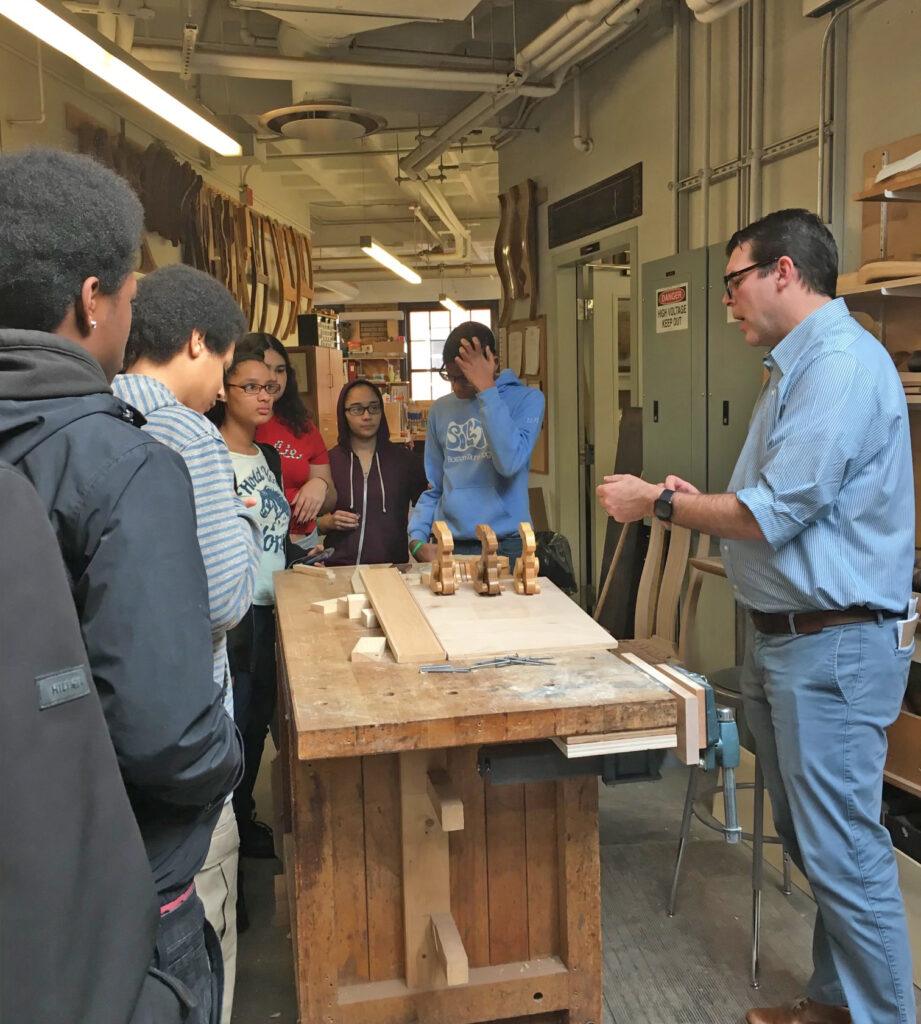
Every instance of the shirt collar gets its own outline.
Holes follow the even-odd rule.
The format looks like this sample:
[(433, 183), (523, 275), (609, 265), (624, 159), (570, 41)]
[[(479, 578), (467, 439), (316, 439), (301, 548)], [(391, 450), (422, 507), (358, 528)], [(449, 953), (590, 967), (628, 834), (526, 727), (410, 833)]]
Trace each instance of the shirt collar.
[(810, 348), (818, 337), (822, 336), (833, 322), (850, 315), (843, 298), (837, 298), (825, 304), (804, 319), (774, 347), (763, 362), (770, 370), (775, 364), (783, 375), (788, 374), (806, 351)]
[(112, 384), (114, 392), (146, 415), (160, 408), (179, 405), (179, 401), (171, 390), (159, 380), (144, 374), (135, 374), (129, 373), (117, 375)]

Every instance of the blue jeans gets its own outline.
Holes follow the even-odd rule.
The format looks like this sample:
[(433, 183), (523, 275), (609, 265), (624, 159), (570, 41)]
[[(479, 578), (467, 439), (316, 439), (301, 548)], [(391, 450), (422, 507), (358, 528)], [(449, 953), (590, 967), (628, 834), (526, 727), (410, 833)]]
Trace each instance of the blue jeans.
[(894, 618), (831, 628), (807, 637), (755, 634), (746, 653), (742, 679), (745, 714), (754, 737), (772, 807), (775, 826), (793, 860), (809, 880), (818, 906), (813, 941), (813, 972), (806, 994), (820, 1003), (848, 1006), (855, 1024), (915, 1024), (911, 954), (891, 839), (880, 821), (883, 770), (887, 748), (885, 728), (898, 716), (905, 689), (913, 644), (901, 651)]
[(219, 941), (210, 924), (206, 921), (203, 904), (194, 891), (179, 907), (161, 916), (156, 942), (155, 967), (177, 983), (189, 1008), (188, 1016), (184, 1018), (184, 1024), (218, 1024), (221, 1012), (223, 977), (223, 964)]
[[(509, 557), (509, 571), (513, 572), (515, 563), (522, 554), (522, 542), (519, 533), (506, 537), (498, 538), (497, 555)], [(454, 553), (466, 555), (474, 554), (479, 555), (482, 551), (482, 544), (478, 539), (466, 540), (461, 539), (454, 542)]]

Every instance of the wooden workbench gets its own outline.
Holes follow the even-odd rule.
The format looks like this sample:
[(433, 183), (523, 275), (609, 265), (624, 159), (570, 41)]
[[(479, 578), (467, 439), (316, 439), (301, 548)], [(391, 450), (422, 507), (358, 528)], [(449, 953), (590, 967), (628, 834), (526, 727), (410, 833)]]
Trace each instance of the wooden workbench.
[[(464, 675), (422, 674), (414, 664), (351, 662), (348, 657), (358, 637), (374, 633), (343, 617), (310, 612), (311, 602), (349, 593), (351, 570), (336, 570), (336, 580), (290, 573), (276, 574), (281, 736), (280, 814), (301, 1024), (466, 1024), (503, 1020), (600, 1024), (602, 999), (597, 777), (493, 787), (476, 774), (476, 754), (481, 744), (676, 726), (675, 699), (642, 672), (605, 651), (558, 655), (555, 665), (485, 669)], [(436, 796), (431, 782), (440, 768), (449, 777)], [(457, 825), (458, 798), (462, 805), (463, 828)]]

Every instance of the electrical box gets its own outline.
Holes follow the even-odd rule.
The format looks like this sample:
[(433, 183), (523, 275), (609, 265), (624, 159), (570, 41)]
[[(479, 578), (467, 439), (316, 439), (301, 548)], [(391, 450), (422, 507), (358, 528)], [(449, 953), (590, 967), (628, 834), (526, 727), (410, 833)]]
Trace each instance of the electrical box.
[(643, 312), (643, 463), (645, 480), (658, 483), (672, 472), (711, 494), (725, 491), (748, 429), (751, 412), (761, 386), (765, 349), (751, 349), (722, 300), (726, 258), (724, 245), (718, 244), (643, 265)]

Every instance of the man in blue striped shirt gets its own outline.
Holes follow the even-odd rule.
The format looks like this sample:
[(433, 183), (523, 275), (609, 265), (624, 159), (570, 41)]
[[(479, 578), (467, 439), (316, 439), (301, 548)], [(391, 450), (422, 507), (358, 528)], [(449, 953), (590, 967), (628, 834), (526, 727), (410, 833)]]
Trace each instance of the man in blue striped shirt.
[[(143, 429), (180, 454), (187, 464), (194, 494), (198, 538), (207, 577), (212, 635), (214, 684), (222, 691), (228, 714), (233, 718), (233, 695), (226, 649), (226, 633), (242, 619), (251, 604), (255, 577), (261, 558), (261, 536), (255, 519), (235, 493), (233, 471), (228, 451), (219, 430), (203, 415), (223, 394), (223, 374), (247, 325), (231, 294), (216, 279), (183, 264), (160, 268), (139, 281), (126, 353), (128, 372), (113, 379), (112, 392), (138, 410), (146, 419)], [(239, 839), (230, 796), (215, 827), (206, 861), (194, 879), (205, 911), (220, 940), (224, 964), (222, 1023), (229, 1024), (234, 992), (236, 953), (236, 885)]]
[(792, 857), (808, 878), (818, 905), (813, 947), (814, 969), (805, 997), (793, 1006), (750, 1010), (748, 1024), (915, 1024), (911, 955), (892, 845), (879, 821), (887, 726), (898, 716), (914, 644), (914, 608), (909, 606), (914, 549), (913, 477), (906, 401), (893, 361), (883, 346), (851, 318), (842, 299), (835, 299), (838, 257), (833, 237), (820, 219), (804, 210), (783, 210), (736, 232), (729, 244), (724, 298), (749, 345), (766, 347), (768, 377), (754, 408), (748, 434), (726, 494), (706, 495), (674, 475), (658, 486), (629, 476), (610, 477), (597, 489), (604, 508), (620, 522), (651, 515), (721, 537), (722, 558), (737, 601), (749, 611), (755, 627), (743, 670), (744, 709), (771, 798), (776, 829)]

